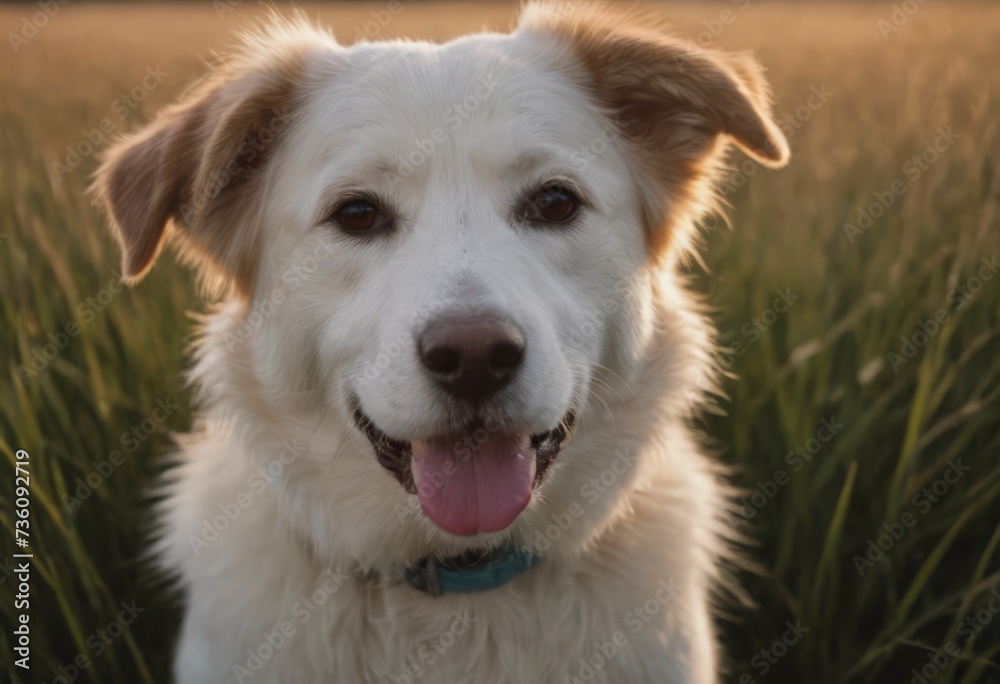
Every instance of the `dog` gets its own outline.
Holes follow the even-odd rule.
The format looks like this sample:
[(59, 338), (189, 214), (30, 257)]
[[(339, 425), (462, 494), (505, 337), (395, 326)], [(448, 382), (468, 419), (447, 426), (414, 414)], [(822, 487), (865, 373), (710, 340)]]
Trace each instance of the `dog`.
[(175, 680), (181, 684), (374, 682), (444, 684), (603, 682), (637, 684), (714, 683), (723, 658), (715, 642), (712, 617), (733, 544), (725, 519), (732, 499), (725, 476), (691, 423), (716, 395), (712, 328), (678, 268), (693, 255), (700, 224), (721, 205), (717, 191), (731, 144), (768, 168), (786, 164), (789, 147), (771, 116), (769, 88), (756, 61), (749, 55), (707, 50), (673, 36), (647, 14), (593, 5), (529, 3), (511, 33), (479, 33), (441, 44), (396, 40), (339, 45), (328, 32), (300, 18), (265, 20), (174, 106), (110, 148), (95, 176), (94, 200), (108, 211), (129, 281), (141, 279), (170, 240), (217, 302), (204, 319), (191, 374), (201, 412), (191, 433), (183, 437), (163, 494), (155, 552), (185, 592), (186, 610), (175, 658)]

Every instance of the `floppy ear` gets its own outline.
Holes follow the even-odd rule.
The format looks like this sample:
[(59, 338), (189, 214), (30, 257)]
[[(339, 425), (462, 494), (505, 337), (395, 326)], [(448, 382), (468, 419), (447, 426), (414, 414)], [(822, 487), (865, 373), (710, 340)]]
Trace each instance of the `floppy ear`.
[(518, 27), (554, 39), (571, 51), (583, 69), (583, 84), (620, 128), (644, 170), (661, 182), (660, 193), (690, 206), (702, 183), (711, 183), (719, 173), (718, 142), (731, 141), (759, 163), (773, 168), (787, 164), (789, 153), (786, 140), (771, 118), (768, 87), (758, 63), (747, 55), (709, 51), (669, 36), (655, 18), (598, 4), (532, 3), (524, 9)]
[(525, 8), (518, 26), (534, 31), (548, 32), (569, 45), (589, 72), (595, 94), (635, 136), (653, 136), (652, 142), (673, 123), (682, 122), (706, 136), (724, 134), (757, 161), (769, 166), (780, 166), (787, 162), (788, 150), (785, 138), (771, 119), (768, 89), (759, 65), (748, 55), (706, 51), (693, 44), (668, 36), (655, 19), (642, 14), (622, 12), (609, 6), (586, 4), (573, 5), (566, 9), (563, 4), (532, 3)]
[(168, 231), (175, 233), (180, 240), (183, 255), (201, 266), (208, 283), (224, 283), (247, 295), (252, 285), (258, 236), (255, 221), (261, 176), (283, 131), (290, 123), (292, 105), (302, 74), (301, 51), (259, 39), (256, 56), (251, 54), (249, 40), (245, 52), (227, 59), (177, 104), (162, 111), (145, 129), (116, 143), (106, 154), (91, 189), (97, 203), (109, 211), (111, 226), (123, 252), (122, 274), (132, 282), (142, 277), (158, 256)]

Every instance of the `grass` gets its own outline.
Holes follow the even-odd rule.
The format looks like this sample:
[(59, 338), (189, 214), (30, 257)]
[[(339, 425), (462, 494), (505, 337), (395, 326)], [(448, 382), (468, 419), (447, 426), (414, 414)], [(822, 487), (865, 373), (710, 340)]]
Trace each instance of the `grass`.
[[(731, 3), (674, 6), (669, 10), (681, 32), (694, 37), (730, 9), (717, 42), (732, 49), (754, 49), (769, 68), (779, 115), (788, 114), (794, 161), (784, 172), (766, 172), (745, 164), (728, 192), (735, 230), (711, 228), (704, 238), (706, 269), (692, 268), (693, 279), (717, 309), (730, 401), (705, 424), (747, 495), (746, 520), (733, 523), (755, 542), (748, 550), (757, 567), (738, 574), (756, 606), (728, 603), (719, 624), (731, 682), (911, 682), (914, 668), (935, 684), (1000, 682), (1000, 617), (986, 607), (1000, 575), (1000, 276), (973, 286), (982, 261), (1000, 253), (1000, 94), (994, 86), (1000, 7), (927, 4), (883, 41), (877, 22), (890, 19), (891, 7), (879, 4), (793, 7), (754, 1), (743, 10)], [(183, 350), (192, 325), (185, 312), (200, 307), (183, 268), (165, 258), (138, 289), (114, 292), (118, 253), (83, 193), (94, 156), (61, 174), (53, 166), (107, 117), (119, 132), (139, 126), (203, 69), (199, 59), (258, 8), (237, 7), (220, 18), (208, 3), (202, 6), (64, 7), (18, 53), (0, 64), (0, 150), (4, 159), (0, 203), (0, 453), (11, 473), (17, 448), (31, 453), (32, 669), (24, 682), (70, 679), (80, 653), (88, 659), (74, 680), (128, 684), (166, 681), (178, 611), (142, 558), (150, 486), (170, 445), (168, 433), (190, 425), (189, 396), (182, 386)], [(487, 25), (504, 27), (514, 15), (512, 4), (409, 6), (381, 32), (442, 39)], [(4, 474), (0, 513), (5, 539), (0, 569), (0, 669), (11, 673), (14, 577), (10, 573), (13, 478)], [(843, 227), (898, 181), (905, 189), (865, 232), (848, 237)], [(377, 5), (315, 10), (347, 41)], [(958, 135), (918, 177), (904, 165), (950, 128)], [(120, 98), (158, 64), (167, 75), (134, 108)], [(65, 347), (26, 381), (19, 372), (49, 343)], [(28, 6), (0, 8), (2, 34), (19, 28)], [(141, 613), (116, 637), (123, 602), (133, 601)], [(889, 547), (862, 572), (870, 541)], [(158, 400), (179, 405), (160, 421), (153, 418)], [(920, 324), (941, 315), (936, 334), (920, 337)], [(969, 470), (955, 478), (954, 461)]]

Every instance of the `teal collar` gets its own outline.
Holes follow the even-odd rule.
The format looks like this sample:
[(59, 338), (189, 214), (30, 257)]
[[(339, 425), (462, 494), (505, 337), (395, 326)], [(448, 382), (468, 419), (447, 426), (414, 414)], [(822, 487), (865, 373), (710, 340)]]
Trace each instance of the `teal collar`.
[(470, 554), (444, 559), (437, 559), (432, 556), (422, 559), (412, 566), (405, 568), (403, 572), (403, 580), (417, 589), (436, 597), (445, 594), (478, 592), (498, 588), (530, 569), (540, 560), (540, 556), (523, 550), (499, 550), (491, 553)]

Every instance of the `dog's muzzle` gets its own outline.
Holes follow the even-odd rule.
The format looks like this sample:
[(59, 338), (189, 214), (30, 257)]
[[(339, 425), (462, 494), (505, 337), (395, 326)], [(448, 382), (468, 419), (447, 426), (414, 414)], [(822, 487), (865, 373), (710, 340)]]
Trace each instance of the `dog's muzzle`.
[(356, 403), (354, 421), (371, 443), (380, 464), (397, 479), (407, 492), (417, 495), (424, 513), (441, 529), (453, 534), (467, 536), (485, 532), (497, 532), (509, 526), (530, 502), (532, 495), (557, 457), (570, 444), (576, 417), (571, 409), (555, 427), (534, 436), (507, 431), (501, 426), (471, 425), (459, 432), (426, 439), (405, 440), (387, 436)]

